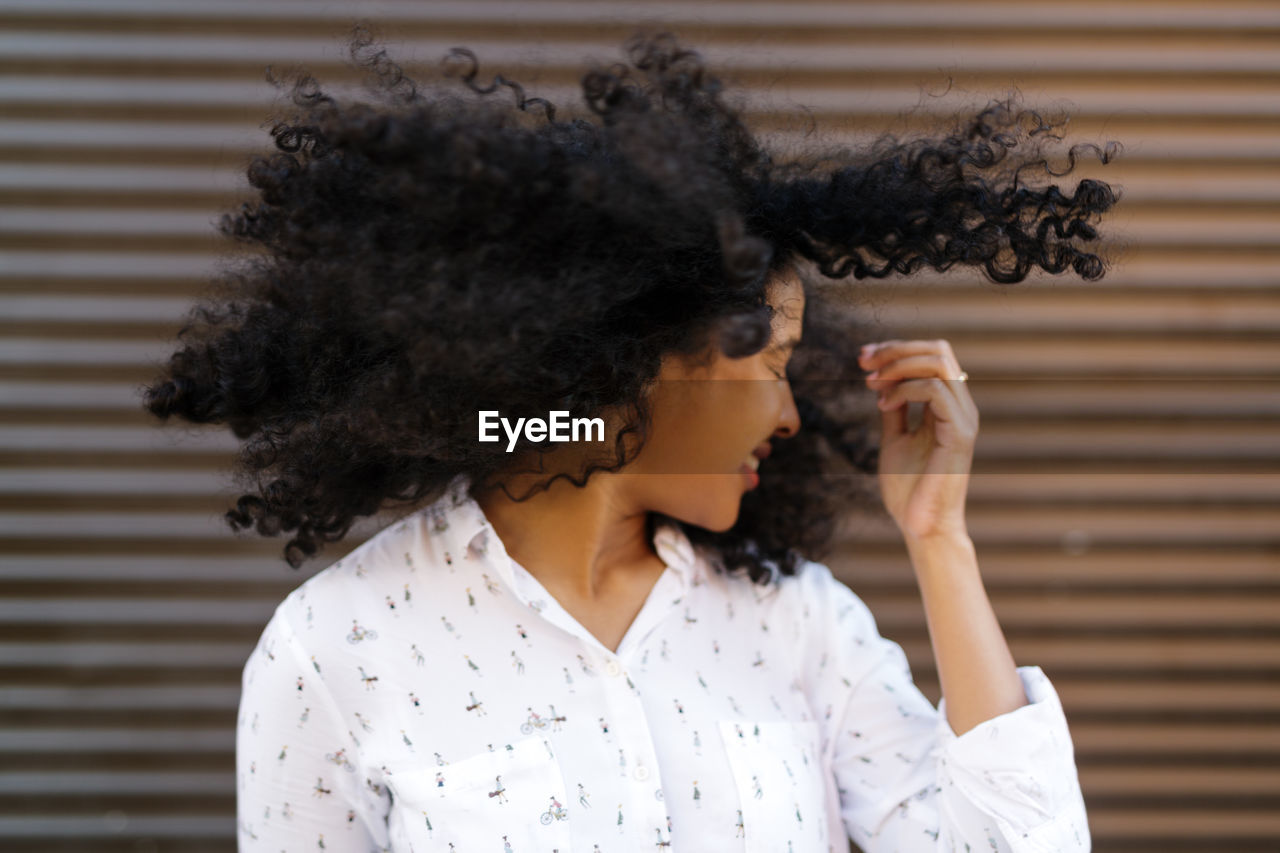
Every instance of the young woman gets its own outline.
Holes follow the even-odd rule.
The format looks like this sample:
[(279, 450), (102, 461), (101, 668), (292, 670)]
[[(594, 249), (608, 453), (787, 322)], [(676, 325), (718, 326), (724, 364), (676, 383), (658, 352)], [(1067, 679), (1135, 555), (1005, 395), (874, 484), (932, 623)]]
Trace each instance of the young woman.
[[(516, 104), (439, 88), (425, 95), (380, 51), (360, 61), (384, 83), (388, 104), (339, 103), (302, 76), (293, 91), (301, 115), (273, 130), (280, 152), (248, 168), (262, 201), (223, 221), (224, 232), (265, 249), (226, 277), (227, 291), (200, 307), (146, 405), (154, 415), (229, 425), (242, 440), (243, 495), (228, 519), (266, 535), (296, 530), (284, 553), (293, 567), (381, 507), (406, 505), (410, 511), (281, 601), (245, 666), (237, 737), (238, 829), (241, 850), (416, 851), (844, 851), (850, 838), (866, 851), (1088, 851), (1091, 842), (1068, 729), (1055, 689), (1038, 666), (1015, 666), (982, 585), (963, 510), (979, 415), (946, 340), (888, 340), (855, 349), (863, 333), (844, 280), (969, 264), (997, 282), (1020, 282), (1032, 266), (1098, 279), (1105, 264), (1070, 243), (1097, 237), (1086, 220), (1114, 205), (1110, 186), (1082, 180), (1072, 196), (1019, 182), (1052, 126), (997, 102), (950, 136), (773, 160), (721, 98), (721, 83), (668, 33), (639, 33), (627, 43), (632, 67), (593, 68), (582, 80), (586, 102), (602, 122), (557, 120), (554, 107), (503, 78), (479, 88), (473, 56), (463, 82), (482, 96), (508, 85)], [(868, 607), (822, 563), (838, 518), (875, 496), (861, 477), (875, 475), (881, 501), (903, 536), (922, 594), (944, 697), (936, 709), (914, 686), (902, 647), (880, 635)], [(924, 404), (919, 427), (907, 430), (911, 403)], [(1021, 139), (1034, 153), (1004, 162)], [(352, 56), (371, 43), (358, 29)]]

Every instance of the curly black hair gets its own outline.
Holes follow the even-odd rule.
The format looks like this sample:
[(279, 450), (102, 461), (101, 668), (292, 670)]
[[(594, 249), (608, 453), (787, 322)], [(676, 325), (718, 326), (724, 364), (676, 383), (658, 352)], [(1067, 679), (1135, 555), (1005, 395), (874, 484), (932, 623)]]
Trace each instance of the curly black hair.
[[(732, 528), (720, 534), (677, 521), (695, 545), (709, 547), (718, 571), (745, 569), (758, 585), (826, 553), (840, 515), (869, 498), (878, 455), (855, 358), (866, 331), (839, 281), (972, 265), (997, 284), (1022, 281), (1033, 266), (1099, 280), (1107, 264), (1069, 242), (1098, 237), (1087, 221), (1117, 201), (1107, 183), (1082, 179), (1073, 194), (1021, 184), (1022, 169), (1048, 166), (1040, 151), (1057, 126), (1007, 100), (993, 102), (945, 136), (900, 141), (888, 132), (863, 151), (837, 147), (776, 158), (743, 126), (742, 106), (725, 103), (720, 80), (669, 32), (636, 31), (624, 45), (631, 65), (592, 66), (580, 81), (591, 116), (557, 120), (555, 106), (500, 75), (482, 88), (473, 52), (455, 47), (442, 62), (451, 78), (462, 59), (467, 92), (440, 83), (427, 90), (373, 45), (367, 23), (353, 27), (348, 47), (353, 60), (376, 79), (383, 104), (329, 97), (304, 70), (292, 83), (293, 111), (271, 129), (277, 151), (251, 159), (246, 176), (261, 198), (221, 217), (219, 232), (254, 250), (226, 263), (189, 315), (162, 376), (144, 389), (145, 409), (163, 420), (174, 414), (193, 423), (227, 423), (242, 443), (235, 477), (245, 493), (225, 515), (234, 530), (253, 525), (262, 536), (297, 530), (283, 551), (294, 569), (326, 542), (342, 539), (356, 517), (437, 500), (457, 474), (487, 484), (511, 470), (505, 446), (476, 442), (476, 412), (499, 407), (515, 419), (566, 409), (579, 418), (628, 411), (626, 433), (647, 434), (646, 392), (666, 353), (750, 355), (767, 344), (772, 313), (765, 291), (783, 273), (799, 274), (807, 294), (803, 340), (787, 368), (804, 428), (775, 448)], [(619, 433), (612, 465), (589, 465), (573, 483), (630, 462)], [(1072, 146), (1068, 173), (1084, 146), (1109, 163), (1118, 145)], [(500, 84), (513, 90), (515, 104), (489, 97)], [(536, 455), (546, 448), (522, 438), (516, 450)], [(812, 261), (821, 276), (805, 275), (801, 260)], [(1006, 157), (1023, 140), (1031, 151)]]

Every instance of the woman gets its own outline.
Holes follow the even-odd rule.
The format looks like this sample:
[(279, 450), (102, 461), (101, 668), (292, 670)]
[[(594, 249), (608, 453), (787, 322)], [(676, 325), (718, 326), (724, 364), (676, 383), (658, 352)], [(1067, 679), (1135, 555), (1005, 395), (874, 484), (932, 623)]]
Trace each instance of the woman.
[[(223, 221), (223, 231), (267, 250), (227, 276), (228, 291), (200, 308), (146, 406), (157, 416), (228, 424), (242, 440), (243, 495), (228, 520), (267, 535), (296, 530), (285, 551), (292, 566), (387, 504), (410, 512), (285, 597), (245, 665), (236, 745), (240, 849), (606, 851), (649, 849), (781, 851), (867, 850), (1089, 850), (1090, 838), (1065, 717), (1053, 687), (1038, 666), (1015, 667), (982, 586), (963, 508), (979, 415), (947, 341), (890, 339), (854, 351), (860, 323), (835, 281), (971, 264), (998, 282), (1020, 282), (1032, 265), (1098, 279), (1103, 261), (1069, 244), (1097, 236), (1085, 220), (1115, 203), (1110, 186), (1083, 180), (1072, 197), (1018, 183), (1031, 158), (1003, 163), (1029, 116), (1033, 143), (1056, 137), (1038, 115), (994, 104), (952, 136), (773, 161), (720, 96), (721, 83), (668, 33), (639, 33), (627, 43), (633, 67), (594, 68), (582, 79), (586, 101), (603, 122), (556, 121), (554, 107), (509, 81), (478, 88), (474, 60), (463, 81), (482, 96), (509, 85), (515, 108), (441, 88), (427, 97), (380, 51), (363, 60), (392, 94), (390, 105), (338, 104), (304, 75), (293, 91), (302, 115), (272, 131), (281, 152), (248, 168), (262, 201)], [(880, 635), (868, 607), (822, 563), (837, 519), (870, 497), (859, 477), (875, 473), (882, 502), (904, 537), (924, 600), (944, 696), (936, 710), (914, 686), (902, 647)], [(867, 387), (879, 393), (880, 447), (868, 441)], [(556, 441), (557, 416), (587, 430)], [(924, 404), (919, 428), (907, 431), (910, 402)], [(800, 261), (814, 261), (825, 283), (808, 280)], [(371, 43), (359, 28), (352, 55)]]

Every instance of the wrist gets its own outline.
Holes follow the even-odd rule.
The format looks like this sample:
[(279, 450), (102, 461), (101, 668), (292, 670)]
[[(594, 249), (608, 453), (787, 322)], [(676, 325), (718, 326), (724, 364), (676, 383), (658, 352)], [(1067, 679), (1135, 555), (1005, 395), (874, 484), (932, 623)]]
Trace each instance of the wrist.
[(974, 553), (976, 549), (966, 527), (960, 527), (937, 531), (925, 536), (904, 535), (904, 541), (909, 552), (914, 557), (930, 558), (934, 556), (953, 555), (958, 552)]

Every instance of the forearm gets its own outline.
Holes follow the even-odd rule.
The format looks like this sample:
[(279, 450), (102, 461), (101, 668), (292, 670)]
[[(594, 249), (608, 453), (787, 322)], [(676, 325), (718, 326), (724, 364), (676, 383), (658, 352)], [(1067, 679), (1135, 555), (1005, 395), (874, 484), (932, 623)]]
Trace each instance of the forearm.
[(927, 540), (907, 540), (907, 546), (920, 588), (942, 692), (946, 700), (947, 721), (958, 736), (980, 723), (1028, 704), (1013, 658), (983, 586), (971, 537), (960, 533)]

